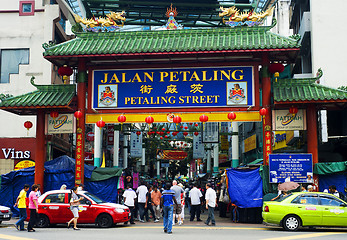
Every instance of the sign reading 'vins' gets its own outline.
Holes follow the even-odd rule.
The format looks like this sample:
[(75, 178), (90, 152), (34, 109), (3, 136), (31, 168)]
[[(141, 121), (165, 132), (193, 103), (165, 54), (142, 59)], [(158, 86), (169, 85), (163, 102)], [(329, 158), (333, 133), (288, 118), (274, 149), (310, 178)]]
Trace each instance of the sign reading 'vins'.
[(254, 106), (254, 100), (253, 67), (222, 67), (224, 68), (161, 69), (121, 70), (97, 70), (93, 71), (93, 108), (144, 108), (167, 107), (197, 107)]

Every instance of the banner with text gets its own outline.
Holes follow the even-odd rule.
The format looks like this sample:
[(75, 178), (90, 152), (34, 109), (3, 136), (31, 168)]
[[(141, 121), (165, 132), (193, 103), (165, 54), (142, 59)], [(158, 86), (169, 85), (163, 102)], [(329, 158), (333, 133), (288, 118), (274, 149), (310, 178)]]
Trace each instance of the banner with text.
[(130, 143), (130, 156), (135, 158), (139, 158), (142, 157), (142, 134), (138, 135), (137, 136), (136, 132), (131, 132)]
[(254, 90), (253, 67), (249, 66), (205, 68), (152, 69), (122, 70), (93, 70), (93, 87), (92, 91), (93, 95), (92, 106), (94, 109), (137, 108), (159, 108), (168, 107), (172, 108), (203, 107), (225, 107), (254, 106)]

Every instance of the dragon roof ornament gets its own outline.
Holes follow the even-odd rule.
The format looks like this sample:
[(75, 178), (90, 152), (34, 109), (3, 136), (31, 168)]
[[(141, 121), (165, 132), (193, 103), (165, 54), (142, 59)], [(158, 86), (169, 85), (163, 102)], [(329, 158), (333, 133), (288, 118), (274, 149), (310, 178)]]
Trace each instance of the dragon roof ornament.
[(223, 23), (230, 26), (231, 27), (246, 25), (250, 27), (255, 25), (259, 25), (263, 24), (264, 20), (267, 16), (272, 16), (273, 14), (274, 7), (270, 8), (265, 11), (259, 12), (254, 12), (253, 10), (249, 11), (244, 11), (242, 12), (234, 6), (227, 8), (225, 8), (221, 6), (220, 9), (219, 17), (222, 17)]
[(107, 17), (102, 17), (96, 18), (94, 17), (89, 19), (80, 17), (80, 16), (75, 14), (74, 16), (77, 23), (81, 23), (85, 26), (84, 31), (91, 32), (113, 32), (120, 29), (122, 27), (123, 27), (126, 20), (125, 15), (125, 11), (119, 12), (115, 12), (109, 11), (111, 12), (105, 16)]

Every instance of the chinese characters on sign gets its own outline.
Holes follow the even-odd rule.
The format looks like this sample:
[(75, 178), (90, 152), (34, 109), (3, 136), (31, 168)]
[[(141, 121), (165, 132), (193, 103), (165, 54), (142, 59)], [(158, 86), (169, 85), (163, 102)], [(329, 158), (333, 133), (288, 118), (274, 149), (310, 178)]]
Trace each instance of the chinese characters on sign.
[(303, 183), (312, 183), (313, 181), (312, 154), (270, 154), (269, 158), (270, 178), (270, 183), (281, 183), (290, 181), (294, 182)]
[(241, 66), (239, 67), (207, 68), (156, 69), (120, 70), (93, 70), (93, 101), (92, 105), (94, 109), (103, 108), (113, 109), (116, 108), (138, 108), (173, 107), (214, 107), (237, 106), (254, 106), (253, 71), (253, 67), (249, 66)]
[(82, 179), (82, 156), (83, 152), (84, 152), (82, 148), (83, 146), (83, 138), (81, 128), (77, 129), (76, 140), (76, 164), (75, 175), (75, 184), (77, 185), (81, 183)]
[(272, 145), (272, 132), (270, 131), (265, 131), (265, 138), (264, 136), (265, 144), (265, 153), (266, 157), (265, 162), (268, 163), (269, 161), (269, 155), (271, 154), (272, 150), (271, 151)]

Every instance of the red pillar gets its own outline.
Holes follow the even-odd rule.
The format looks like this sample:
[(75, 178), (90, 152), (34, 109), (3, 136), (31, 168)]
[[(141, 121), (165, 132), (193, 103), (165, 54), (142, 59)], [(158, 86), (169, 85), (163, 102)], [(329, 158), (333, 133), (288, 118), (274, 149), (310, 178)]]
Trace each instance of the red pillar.
[(34, 180), (35, 184), (39, 184), (42, 186), (41, 187), (40, 191), (43, 192), (44, 186), (44, 167), (46, 150), (45, 139), (45, 115), (43, 110), (42, 109), (38, 109), (37, 113), (36, 130), (36, 148), (35, 157), (35, 175)]
[[(317, 112), (316, 108), (314, 104), (309, 104), (307, 108), (307, 152), (312, 154), (313, 168), (316, 163), (318, 163), (318, 144), (317, 123)], [(319, 186), (318, 183), (318, 176), (314, 174), (314, 184), (317, 191)]]
[(272, 151), (272, 147), (271, 140), (269, 143), (269, 139), (271, 139), (272, 133), (271, 107), (271, 79), (270, 75), (268, 71), (268, 68), (269, 62), (267, 54), (263, 59), (262, 76), (261, 82), (262, 90), (262, 107), (267, 109), (268, 110), (268, 114), (263, 117), (263, 159), (264, 165), (268, 165), (269, 163), (268, 158), (269, 160), (269, 155)]
[[(76, 145), (76, 152), (75, 156), (76, 161), (75, 178), (75, 184), (77, 185), (84, 182), (84, 158), (85, 136), (85, 120), (86, 98), (86, 84), (87, 78), (86, 67), (86, 63), (84, 59), (80, 57), (78, 66), (77, 87), (77, 106), (78, 110), (82, 112), (82, 116), (77, 122), (77, 137), (80, 138), (80, 141), (77, 139)], [(77, 151), (79, 149), (81, 151)]]

